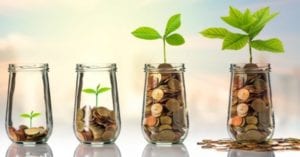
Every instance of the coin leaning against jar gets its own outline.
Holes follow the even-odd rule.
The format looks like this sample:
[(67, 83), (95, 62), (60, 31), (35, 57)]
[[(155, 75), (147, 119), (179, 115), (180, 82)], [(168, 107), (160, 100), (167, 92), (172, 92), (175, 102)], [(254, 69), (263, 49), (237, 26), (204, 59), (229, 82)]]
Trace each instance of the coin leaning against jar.
[(25, 125), (20, 125), (18, 129), (16, 129), (13, 127), (9, 127), (8, 130), (9, 135), (12, 140), (16, 142), (38, 142), (40, 141), (47, 136), (48, 132), (49, 131), (42, 126), (38, 127), (32, 127), (30, 128)]
[[(182, 84), (181, 79), (178, 73), (174, 70), (166, 73), (162, 72), (157, 72), (149, 73), (147, 80), (150, 87), (146, 87), (147, 96), (145, 100), (145, 104), (144, 119), (143, 124), (144, 130), (147, 136), (151, 141), (172, 142), (177, 142), (184, 135), (186, 127), (184, 113), (185, 111), (183, 102), (185, 102), (181, 94)], [(158, 68), (162, 70), (168, 68), (172, 68), (172, 66), (168, 64), (163, 64)]]
[(105, 107), (99, 106), (101, 107), (96, 107), (90, 108), (85, 106), (76, 112), (76, 134), (80, 141), (85, 142), (108, 142), (112, 140), (114, 138), (117, 131), (117, 127), (115, 119), (115, 112), (112, 110), (110, 110)]
[(273, 127), (271, 120), (272, 116), (269, 104), (270, 104), (270, 100), (267, 98), (269, 97), (267, 89), (266, 77), (264, 73), (252, 74), (253, 73), (241, 75), (242, 74), (235, 74), (233, 82), (232, 98), (230, 108), (230, 115), (228, 123), (230, 127), (230, 131), (237, 141), (242, 141), (261, 142), (265, 141), (270, 134)]

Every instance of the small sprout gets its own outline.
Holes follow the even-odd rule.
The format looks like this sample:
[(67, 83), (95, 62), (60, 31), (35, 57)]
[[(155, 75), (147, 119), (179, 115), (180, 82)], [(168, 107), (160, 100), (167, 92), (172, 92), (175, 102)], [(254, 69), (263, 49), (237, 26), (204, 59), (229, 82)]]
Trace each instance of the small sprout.
[(180, 21), (181, 15), (179, 14), (178, 14), (171, 16), (167, 23), (165, 30), (164, 35), (161, 35), (153, 28), (145, 26), (140, 27), (133, 31), (132, 34), (133, 35), (138, 38), (147, 40), (151, 40), (162, 39), (163, 43), (163, 60), (165, 64), (167, 62), (166, 51), (166, 43), (168, 43), (170, 45), (177, 46), (181, 45), (185, 43), (183, 36), (177, 33), (172, 33), (175, 31), (179, 28), (181, 24), (181, 19)]
[(90, 94), (94, 94), (96, 97), (96, 108), (98, 105), (98, 95), (101, 93), (103, 93), (108, 91), (112, 88), (104, 87), (100, 88), (100, 84), (98, 84), (95, 89), (91, 88), (88, 88), (81, 90), (85, 93)]
[(275, 53), (284, 53), (284, 48), (282, 42), (277, 38), (273, 38), (265, 40), (257, 40), (259, 39), (253, 40), (262, 30), (268, 22), (278, 15), (278, 13), (270, 13), (269, 7), (262, 8), (253, 13), (247, 8), (244, 13), (234, 7), (230, 7), (229, 16), (221, 17), (222, 20), (231, 26), (235, 28), (239, 29), (244, 33), (235, 33), (231, 32), (224, 28), (216, 27), (209, 28), (204, 30), (200, 33), (204, 36), (210, 38), (216, 38), (223, 39), (223, 43), (222, 50), (240, 50), (248, 44), (249, 46), (249, 61), (251, 64), (253, 59), (252, 54), (252, 48), (261, 51), (267, 51)]
[(29, 114), (25, 113), (21, 114), (20, 116), (23, 118), (28, 118), (30, 122), (30, 125), (29, 125), (31, 129), (32, 125), (32, 119), (40, 116), (42, 114), (37, 112), (31, 111)]

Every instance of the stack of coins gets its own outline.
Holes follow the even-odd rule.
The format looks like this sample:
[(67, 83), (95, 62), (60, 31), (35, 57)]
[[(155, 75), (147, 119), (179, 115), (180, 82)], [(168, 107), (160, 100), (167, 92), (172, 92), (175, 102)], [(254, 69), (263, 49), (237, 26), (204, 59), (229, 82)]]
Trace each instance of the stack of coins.
[(183, 82), (181, 74), (175, 71), (163, 72), (163, 68), (173, 68), (168, 64), (161, 64), (159, 68), (162, 70), (161, 72), (149, 72), (147, 78), (146, 91), (146, 95), (144, 105), (144, 118), (143, 122), (144, 130), (145, 134), (150, 141), (155, 142), (168, 142), (175, 143), (180, 141), (181, 137), (185, 134), (187, 127), (187, 122), (185, 110), (185, 101), (183, 98)]
[(81, 142), (108, 142), (115, 138), (115, 135), (117, 131), (117, 127), (115, 119), (115, 112), (104, 107), (95, 107), (91, 109), (91, 108), (84, 106), (86, 107), (84, 107), (77, 111), (76, 118), (76, 126), (77, 136)]
[(300, 139), (294, 138), (276, 138), (269, 141), (266, 141), (262, 143), (252, 143), (250, 142), (240, 143), (236, 141), (233, 141), (229, 139), (212, 140), (208, 139), (202, 140), (203, 141), (197, 143), (199, 146), (200, 144), (202, 148), (207, 149), (213, 149), (221, 151), (225, 151), (233, 149), (241, 150), (258, 151), (280, 151), (285, 150), (300, 151)]
[(42, 126), (38, 127), (32, 127), (30, 128), (25, 125), (20, 125), (18, 129), (16, 129), (13, 127), (9, 127), (8, 130), (9, 135), (12, 140), (16, 142), (36, 142), (40, 141), (47, 136), (48, 132), (49, 131)]
[(250, 67), (245, 67), (245, 73), (234, 73), (233, 80), (231, 89), (231, 102), (229, 112), (229, 121), (228, 119), (229, 130), (234, 139), (238, 141), (253, 142), (262, 142), (266, 140), (272, 134), (274, 126), (273, 121), (273, 115), (270, 97), (270, 93), (267, 81), (267, 74), (260, 72), (252, 73), (254, 72), (248, 72), (247, 70), (251, 71), (251, 68), (255, 68), (255, 65)]

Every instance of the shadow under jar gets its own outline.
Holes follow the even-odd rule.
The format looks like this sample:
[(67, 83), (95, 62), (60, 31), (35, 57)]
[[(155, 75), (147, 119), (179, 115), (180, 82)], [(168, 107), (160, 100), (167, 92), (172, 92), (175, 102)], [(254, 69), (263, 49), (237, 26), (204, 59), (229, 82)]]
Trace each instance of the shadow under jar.
[(48, 64), (9, 64), (9, 77), (8, 92), (6, 114), (6, 130), (10, 139), (14, 142), (19, 143), (26, 144), (30, 144), (45, 143), (48, 139), (52, 131), (53, 125), (51, 104), (50, 95), (48, 76)]
[(186, 137), (189, 128), (189, 124), (187, 108), (186, 103), (186, 97), (184, 79), (184, 64), (169, 64), (166, 63), (162, 64), (145, 64), (145, 80), (144, 99), (142, 121), (142, 131), (146, 140), (151, 143), (158, 144), (169, 144), (182, 143)]
[(245, 142), (250, 142), (259, 143), (267, 141), (271, 139), (273, 135), (274, 129), (274, 116), (271, 97), (271, 89), (269, 72), (270, 72), (270, 64), (231, 64), (231, 81), (230, 98), (228, 112), (228, 119), (227, 124), (228, 128), (228, 132), (232, 138), (242, 143)]
[(76, 70), (77, 72), (76, 95), (75, 98), (74, 121), (73, 125), (75, 134), (78, 140), (83, 143), (92, 144), (100, 144), (113, 143), (117, 138), (120, 132), (121, 126), (119, 105), (116, 75), (116, 64), (101, 64), (93, 65), (81, 64), (77, 64)]

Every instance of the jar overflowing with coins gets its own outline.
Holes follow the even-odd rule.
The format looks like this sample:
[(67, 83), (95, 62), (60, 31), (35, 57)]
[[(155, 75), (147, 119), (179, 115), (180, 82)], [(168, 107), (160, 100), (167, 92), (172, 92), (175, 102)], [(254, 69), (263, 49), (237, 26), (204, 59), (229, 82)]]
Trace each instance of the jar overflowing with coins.
[(228, 119), (227, 124), (229, 133), (232, 138), (240, 142), (249, 142), (260, 143), (271, 139), (274, 131), (274, 119), (272, 103), (271, 97), (270, 72), (270, 64), (231, 64), (231, 81), (230, 98), (228, 112)]
[(116, 64), (101, 64), (93, 65), (81, 64), (77, 64), (76, 70), (77, 72), (76, 95), (75, 98), (74, 121), (74, 131), (77, 138), (80, 142), (90, 144), (100, 144), (113, 143), (117, 138), (120, 132), (121, 123), (120, 118), (120, 112), (119, 108), (118, 95), (116, 75)]
[(145, 72), (146, 76), (144, 94), (144, 100), (142, 122), (142, 129), (144, 136), (148, 142), (158, 144), (162, 143), (167, 144), (182, 143), (186, 137), (188, 132), (189, 126), (188, 114), (187, 110), (186, 101), (186, 97), (184, 81), (184, 64), (169, 64), (166, 63), (162, 64), (145, 64)]
[(53, 126), (52, 113), (50, 93), (48, 77), (48, 70), (49, 72), (48, 64), (9, 64), (9, 79), (8, 92), (6, 114), (6, 130), (10, 139), (15, 143), (26, 144), (33, 144), (44, 143), (47, 141), (51, 134)]

